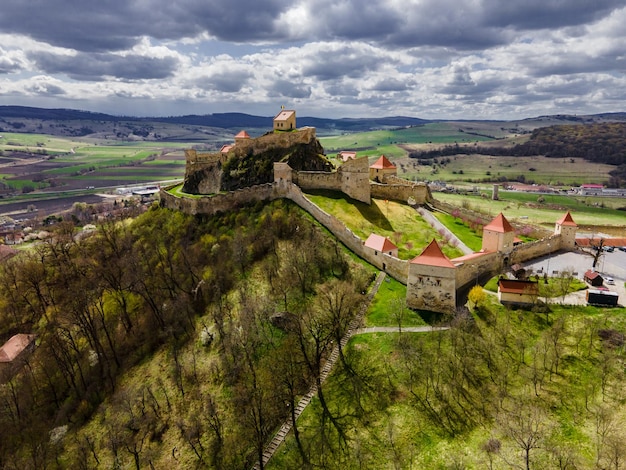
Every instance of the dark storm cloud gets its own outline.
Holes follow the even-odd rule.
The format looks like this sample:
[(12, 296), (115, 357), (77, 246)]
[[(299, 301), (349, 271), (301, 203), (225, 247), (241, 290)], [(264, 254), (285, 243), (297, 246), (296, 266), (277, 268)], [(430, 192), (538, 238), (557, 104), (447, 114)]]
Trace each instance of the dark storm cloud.
[(194, 37), (205, 31), (223, 40), (240, 42), (280, 37), (275, 28), (274, 21), (285, 8), (285, 3), (274, 0), (259, 2), (248, 0), (233, 0), (226, 2), (215, 0), (114, 0), (92, 1), (42, 0), (4, 0), (0, 12), (0, 32), (21, 34), (49, 44), (82, 51), (99, 52), (130, 49), (142, 37), (148, 36), (158, 39), (177, 39)]
[(39, 82), (27, 88), (27, 92), (28, 91), (36, 95), (43, 96), (58, 96), (65, 95), (66, 91), (61, 87), (51, 83), (43, 82)]
[(409, 89), (414, 85), (414, 81), (404, 81), (393, 77), (389, 77), (379, 81), (371, 88), (375, 91), (382, 92), (390, 92), (405, 91)]
[(222, 71), (206, 77), (203, 77), (195, 81), (195, 84), (202, 89), (207, 90), (214, 90), (229, 93), (239, 92), (248, 82), (253, 76), (253, 74), (247, 71)]
[(377, 56), (368, 54), (369, 51), (357, 49), (349, 46), (345, 46), (338, 49), (333, 49), (321, 50), (316, 57), (307, 58), (303, 67), (302, 73), (306, 76), (313, 76), (322, 81), (335, 79), (341, 77), (360, 78), (368, 72), (376, 70), (385, 62), (385, 59)]
[(272, 97), (283, 97), (297, 99), (310, 98), (312, 90), (310, 86), (293, 82), (288, 80), (275, 80), (268, 94)]
[(128, 80), (153, 79), (162, 79), (172, 75), (178, 65), (178, 60), (172, 57), (156, 58), (134, 55), (118, 56), (120, 55), (98, 53), (92, 54), (80, 53), (72, 56), (43, 52), (31, 53), (30, 57), (41, 71), (52, 74), (65, 74), (76, 80), (86, 80), (97, 81), (102, 80), (106, 77), (113, 77)]
[[(623, 0), (529, 0), (522, 2), (507, 0), (487, 0), (468, 2), (453, 0), (425, 0), (405, 3), (371, 2), (367, 0), (314, 0), (304, 3), (269, 0), (232, 0), (227, 2), (215, 0), (113, 0), (91, 1), (43, 0), (4, 0), (0, 12), (0, 32), (25, 35), (46, 43), (82, 51), (99, 52), (129, 49), (143, 37), (176, 40), (195, 37), (202, 33), (230, 42), (281, 42), (291, 40), (363, 40), (393, 46), (443, 46), (464, 50), (488, 47), (509, 41), (514, 31), (575, 26), (602, 18), (617, 8), (623, 7)], [(303, 29), (288, 23), (288, 19), (295, 23), (301, 20)]]
[(535, 0), (515, 1), (485, 0), (483, 10), (484, 26), (505, 27), (511, 26), (516, 29), (535, 30), (533, 29), (556, 28), (577, 25), (593, 22), (609, 14), (613, 10), (624, 7), (624, 0)]

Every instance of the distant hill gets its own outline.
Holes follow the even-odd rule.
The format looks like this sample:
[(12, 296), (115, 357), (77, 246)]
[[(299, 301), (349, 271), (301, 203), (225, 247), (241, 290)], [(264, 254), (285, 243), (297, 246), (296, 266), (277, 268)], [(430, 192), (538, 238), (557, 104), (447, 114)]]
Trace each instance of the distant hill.
[[(38, 125), (45, 121), (57, 121), (65, 126), (65, 131), (61, 127), (57, 133), (64, 135), (85, 135), (85, 130), (91, 129), (95, 132), (106, 132), (102, 127), (105, 122), (114, 125), (125, 123), (134, 126), (151, 127), (157, 128), (159, 123), (171, 126), (193, 126), (201, 128), (234, 129), (270, 129), (273, 116), (258, 116), (241, 113), (218, 113), (203, 115), (193, 115), (158, 117), (145, 117), (119, 116), (69, 109), (51, 109), (17, 106), (0, 106), (0, 130), (6, 132), (13, 131), (30, 133), (37, 132), (42, 132), (43, 125)], [(422, 125), (431, 121), (412, 117), (394, 116), (395, 117), (330, 119), (311, 117), (298, 117), (298, 126), (308, 126), (324, 129), (353, 132), (369, 131), (374, 129), (406, 127)], [(67, 131), (68, 122), (77, 123), (82, 120), (80, 133)], [(91, 126), (89, 122), (97, 122), (99, 126)]]

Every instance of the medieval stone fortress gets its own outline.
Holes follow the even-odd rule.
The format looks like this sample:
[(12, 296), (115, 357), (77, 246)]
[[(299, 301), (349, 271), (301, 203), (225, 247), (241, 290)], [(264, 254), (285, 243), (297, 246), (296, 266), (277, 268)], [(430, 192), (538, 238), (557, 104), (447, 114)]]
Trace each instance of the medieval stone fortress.
[(372, 198), (399, 201), (417, 207), (431, 207), (435, 202), (426, 183), (412, 183), (397, 176), (396, 168), (384, 155), (370, 166), (367, 157), (356, 158), (353, 154), (343, 156), (344, 163), (335, 170), (322, 156), (324, 151), (316, 138), (316, 128), (296, 128), (296, 111), (282, 109), (273, 121), (273, 130), (258, 138), (251, 138), (244, 130), (235, 136), (235, 142), (214, 153), (199, 153), (194, 150), (186, 150), (186, 168), (183, 191), (191, 197), (176, 196), (163, 187), (160, 194), (162, 206), (194, 214), (213, 214), (234, 209), (248, 203), (283, 198), (292, 200), (328, 229), (354, 253), (407, 286), (406, 302), (408, 307), (449, 314), (464, 302), (469, 289), (484, 279), (501, 273), (510, 266), (521, 263), (559, 251), (575, 249), (577, 225), (568, 212), (556, 222), (553, 234), (540, 240), (524, 243), (515, 238), (515, 230), (501, 213), (483, 228), (482, 250), (449, 260), (434, 239), (418, 256), (411, 260), (398, 259), (398, 248), (387, 238), (373, 233), (365, 242), (353, 233), (337, 218), (323, 211), (306, 197), (303, 191), (319, 189), (339, 191), (353, 199), (369, 204)]

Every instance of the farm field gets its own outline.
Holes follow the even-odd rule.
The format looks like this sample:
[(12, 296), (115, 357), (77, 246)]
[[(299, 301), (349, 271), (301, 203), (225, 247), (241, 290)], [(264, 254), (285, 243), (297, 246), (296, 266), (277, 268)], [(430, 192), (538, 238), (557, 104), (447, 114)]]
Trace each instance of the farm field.
[[(511, 221), (543, 226), (551, 230), (556, 222), (566, 211), (570, 211), (576, 223), (580, 226), (611, 227), (619, 231), (626, 227), (626, 212), (617, 209), (626, 206), (626, 201), (622, 198), (607, 198), (543, 194), (539, 195), (530, 193), (507, 191), (499, 191), (499, 201), (490, 200), (491, 191), (483, 191), (487, 197), (482, 197), (478, 195), (466, 195), (442, 193), (432, 193), (434, 198), (453, 205), (475, 210), (494, 217), (501, 212)], [(541, 203), (537, 202), (539, 197), (545, 200)]]
[(0, 139), (0, 181), (6, 193), (42, 191), (75, 190), (110, 187), (174, 179), (183, 177), (185, 164), (184, 149), (192, 147), (192, 143), (150, 142), (122, 142), (87, 139), (73, 139), (33, 134), (4, 133)]
[(407, 155), (407, 151), (400, 146), (406, 144), (444, 144), (458, 142), (475, 142), (493, 140), (486, 136), (468, 134), (459, 130), (459, 126), (454, 123), (432, 123), (427, 125), (393, 130), (383, 130), (328, 137), (323, 137), (319, 139), (328, 156), (333, 156), (340, 151), (347, 150), (357, 151), (359, 156), (379, 156), (383, 154), (392, 157), (399, 157)]
[(540, 156), (524, 157), (511, 157), (476, 155), (460, 155), (449, 157), (443, 157), (422, 162), (427, 164), (421, 164), (419, 160), (410, 158), (407, 156), (391, 159), (398, 168), (399, 175), (410, 180), (435, 180), (458, 184), (477, 183), (501, 179), (516, 180), (522, 176), (527, 183), (543, 184), (564, 187), (578, 186), (588, 183), (606, 183), (610, 178), (609, 172), (616, 168), (610, 165), (590, 162), (579, 158), (573, 158), (557, 159)]

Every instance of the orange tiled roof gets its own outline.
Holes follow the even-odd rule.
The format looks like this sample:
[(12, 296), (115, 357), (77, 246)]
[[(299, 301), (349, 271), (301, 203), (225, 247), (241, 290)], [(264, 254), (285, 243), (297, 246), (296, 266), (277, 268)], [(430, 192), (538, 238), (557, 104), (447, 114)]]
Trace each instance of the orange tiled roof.
[[(626, 246), (626, 238), (604, 238), (602, 240), (603, 246), (610, 246), (617, 247)], [(576, 238), (576, 244), (579, 246), (595, 246), (599, 245), (600, 239), (598, 238)]]
[(396, 166), (391, 163), (384, 155), (381, 155), (381, 156), (375, 163), (370, 166), (370, 168), (377, 169), (396, 169)]
[(501, 233), (514, 232), (513, 228), (501, 212), (497, 217), (493, 219), (490, 223), (483, 227), (483, 230), (488, 230), (497, 232)]
[(537, 282), (531, 281), (514, 280), (504, 279), (500, 279), (498, 283), (498, 288), (499, 292), (507, 293), (524, 294), (538, 294), (538, 286)]
[(444, 267), (455, 268), (455, 265), (444, 255), (435, 239), (433, 239), (429, 245), (425, 248), (423, 252), (411, 261), (412, 264), (417, 264), (440, 267)]
[(221, 153), (228, 153), (233, 147), (234, 146), (230, 144), (226, 144), (225, 146), (224, 144), (220, 150)]
[(365, 246), (381, 252), (388, 252), (397, 249), (397, 246), (391, 242), (388, 238), (372, 233), (365, 242)]
[(560, 225), (571, 226), (575, 226), (576, 228), (577, 224), (573, 221), (573, 219), (569, 211), (556, 223)]
[(235, 139), (240, 138), (250, 138), (250, 136), (245, 130), (241, 130), (235, 137)]

